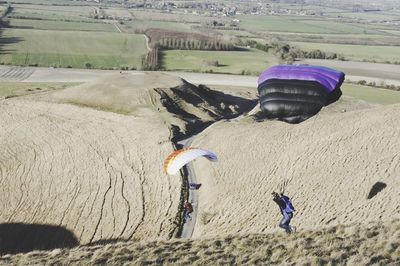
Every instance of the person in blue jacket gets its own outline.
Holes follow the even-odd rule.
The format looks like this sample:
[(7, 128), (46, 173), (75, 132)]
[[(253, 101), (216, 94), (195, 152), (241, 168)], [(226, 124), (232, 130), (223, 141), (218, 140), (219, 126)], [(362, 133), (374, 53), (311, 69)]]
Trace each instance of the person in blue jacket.
[(283, 228), (287, 234), (293, 233), (295, 228), (290, 226), (291, 219), (293, 218), (293, 213), (295, 210), (291, 202), (289, 197), (288, 197), (282, 193), (278, 194), (277, 192), (272, 192), (273, 197), (273, 201), (277, 203), (283, 216), (279, 224), (279, 227)]

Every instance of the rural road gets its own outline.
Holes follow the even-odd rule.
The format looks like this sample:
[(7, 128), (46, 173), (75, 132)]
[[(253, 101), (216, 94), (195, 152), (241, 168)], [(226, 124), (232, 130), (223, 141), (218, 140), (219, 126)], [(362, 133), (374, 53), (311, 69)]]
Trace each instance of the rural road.
[[(22, 80), (17, 80), (23, 82), (89, 82), (108, 74), (115, 73), (119, 73), (119, 70), (105, 70), (83, 69), (44, 68), (21, 68), (21, 71), (28, 70), (31, 72), (29, 76)], [(193, 73), (179, 72), (164, 72), (164, 73), (182, 78), (192, 83), (197, 84), (222, 85), (253, 87), (257, 85), (257, 77), (238, 75), (216, 74)], [(1, 72), (7, 70), (8, 66), (0, 66), (0, 81), (18, 81), (16, 80), (12, 80), (12, 77), (7, 77), (9, 80), (1, 80)], [(146, 72), (136, 71), (123, 71), (123, 73), (130, 73), (136, 75), (142, 75)]]
[[(15, 81), (26, 82), (86, 82), (91, 81), (110, 73), (119, 73), (119, 70), (74, 69), (58, 68), (43, 68), (39, 67), (35, 68), (28, 67), (0, 66), (0, 82), (11, 82)], [(399, 65), (358, 62), (331, 60), (325, 60), (310, 59), (297, 62), (299, 63), (316, 64), (334, 68), (342, 71), (346, 73), (346, 80), (356, 81), (365, 80), (368, 82), (375, 81), (377, 85), (384, 83), (388, 85), (393, 85), (400, 86), (400, 67)], [(190, 72), (168, 72), (165, 73), (182, 78), (194, 84), (219, 85), (250, 87), (255, 87), (257, 84), (257, 77), (252, 76), (221, 74), (194, 73)], [(138, 71), (130, 71), (128, 72), (137, 75), (142, 75), (146, 72)], [(13, 75), (5, 74), (10, 72), (10, 69), (13, 69)], [(128, 73), (126, 70), (124, 73)]]
[(144, 37), (146, 42), (146, 46), (148, 51), (151, 51), (151, 49), (149, 45), (149, 37), (148, 39), (147, 35), (143, 34)]
[(339, 70), (346, 73), (346, 80), (351, 81), (356, 81), (365, 80), (369, 82), (375, 81), (378, 86), (382, 83), (389, 85), (393, 85), (400, 86), (400, 66), (392, 64), (373, 63), (365, 62), (345, 61), (333, 60), (311, 59), (304, 59), (295, 63), (304, 64), (321, 65)]

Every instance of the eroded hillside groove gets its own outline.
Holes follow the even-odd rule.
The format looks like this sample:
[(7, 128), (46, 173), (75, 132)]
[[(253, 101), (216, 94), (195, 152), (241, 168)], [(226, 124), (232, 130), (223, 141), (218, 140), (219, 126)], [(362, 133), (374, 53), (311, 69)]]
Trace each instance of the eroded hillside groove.
[(193, 134), (197, 133), (213, 123), (222, 119), (227, 119), (236, 117), (247, 111), (252, 109), (256, 104), (256, 100), (248, 99), (226, 94), (219, 91), (213, 90), (203, 85), (196, 86), (183, 80), (183, 84), (181, 85), (169, 88), (156, 88), (155, 92), (159, 94), (160, 98), (160, 103), (165, 107), (168, 112), (178, 118), (178, 122), (173, 122), (170, 126), (173, 133), (172, 141), (176, 145), (178, 141)]

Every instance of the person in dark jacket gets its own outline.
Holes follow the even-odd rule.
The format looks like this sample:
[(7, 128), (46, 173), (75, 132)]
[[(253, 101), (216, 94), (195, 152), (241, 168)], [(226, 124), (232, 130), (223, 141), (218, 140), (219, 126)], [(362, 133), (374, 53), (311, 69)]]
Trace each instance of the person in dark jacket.
[(190, 215), (193, 211), (193, 207), (191, 203), (187, 201), (186, 201), (184, 205), (184, 221), (186, 222), (192, 219), (191, 215)]
[(279, 195), (278, 193), (274, 192), (272, 193), (273, 197), (273, 201), (277, 203), (280, 209), (280, 211), (283, 216), (278, 226), (282, 228), (286, 231), (285, 232), (289, 234), (293, 232), (294, 228), (289, 225), (293, 217), (293, 213), (295, 210), (290, 200), (287, 196), (282, 193)]

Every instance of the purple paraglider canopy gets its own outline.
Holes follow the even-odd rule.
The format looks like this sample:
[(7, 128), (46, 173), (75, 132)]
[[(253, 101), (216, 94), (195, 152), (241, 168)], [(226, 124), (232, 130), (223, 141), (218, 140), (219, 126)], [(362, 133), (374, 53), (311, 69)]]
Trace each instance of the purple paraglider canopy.
[(269, 68), (263, 72), (259, 77), (258, 82), (258, 86), (265, 81), (271, 79), (301, 80), (315, 81), (321, 84), (327, 91), (331, 92), (336, 89), (340, 87), (344, 80), (345, 74), (342, 72), (326, 67), (321, 66), (303, 65), (278, 65)]

